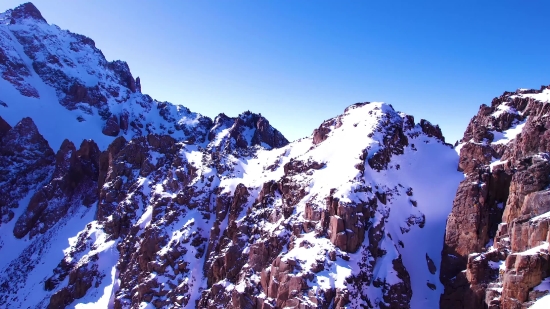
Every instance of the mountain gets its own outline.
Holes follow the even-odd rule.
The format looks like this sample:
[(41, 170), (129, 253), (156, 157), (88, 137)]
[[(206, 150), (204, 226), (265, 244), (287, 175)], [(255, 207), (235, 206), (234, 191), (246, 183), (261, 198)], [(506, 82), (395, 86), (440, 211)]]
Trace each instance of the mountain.
[(470, 122), (457, 148), (460, 154), (459, 169), (464, 172), (465, 179), (460, 183), (447, 224), (442, 261), (441, 281), (445, 284), (445, 291), (441, 299), (441, 308), (527, 308), (543, 295), (548, 293), (550, 270), (549, 242), (550, 204), (549, 193), (550, 177), (550, 131), (550, 87), (544, 86), (537, 90), (520, 89), (515, 92), (506, 92), (492, 101), (490, 106), (482, 105)]
[(179, 105), (157, 101), (141, 92), (141, 79), (133, 77), (125, 61), (107, 61), (92, 39), (49, 25), (34, 4), (27, 3), (0, 15), (0, 227), (0, 307), (15, 308), (374, 308), (485, 308), (484, 301), (494, 308), (522, 308), (541, 298), (537, 305), (542, 307), (549, 274), (547, 193), (548, 175), (545, 124), (550, 90), (522, 90), (495, 98), (491, 107), (482, 106), (456, 147), (446, 143), (439, 127), (397, 111), (389, 104), (378, 102), (355, 103), (341, 114), (322, 123), (309, 136), (290, 143), (264, 116), (247, 111), (233, 118), (221, 113), (213, 120)]

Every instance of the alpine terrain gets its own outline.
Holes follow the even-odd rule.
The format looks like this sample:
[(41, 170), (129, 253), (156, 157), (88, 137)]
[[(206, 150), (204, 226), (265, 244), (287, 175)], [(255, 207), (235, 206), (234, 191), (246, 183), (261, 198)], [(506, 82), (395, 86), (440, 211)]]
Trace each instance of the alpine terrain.
[(379, 102), (356, 103), (319, 125), (310, 136), (290, 142), (260, 114), (246, 111), (236, 116), (219, 115), (212, 120), (181, 105), (158, 101), (141, 92), (141, 82), (123, 61), (107, 61), (92, 39), (50, 25), (34, 5), (29, 2), (0, 15), (0, 308), (492, 308), (548, 308), (550, 284), (550, 89), (508, 91), (480, 109), (455, 147), (447, 143), (439, 127), (397, 111), (391, 105)]

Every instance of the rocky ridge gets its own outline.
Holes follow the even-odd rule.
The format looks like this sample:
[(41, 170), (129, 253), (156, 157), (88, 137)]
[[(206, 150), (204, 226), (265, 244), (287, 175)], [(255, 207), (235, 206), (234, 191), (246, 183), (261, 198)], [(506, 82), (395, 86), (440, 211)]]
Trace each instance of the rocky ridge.
[(446, 308), (526, 308), (548, 292), (537, 288), (542, 281), (550, 275), (548, 222), (550, 217), (548, 195), (550, 169), (548, 136), (550, 100), (550, 89), (544, 85), (540, 90), (521, 89), (515, 92), (507, 92), (493, 100), (490, 106), (482, 105), (477, 115), (472, 118), (462, 139), (457, 146), (460, 156), (458, 169), (464, 173), (465, 178), (459, 186), (447, 224), (442, 259), (441, 281), (445, 286), (445, 292), (442, 296), (440, 306)]
[[(443, 221), (444, 217), (422, 212), (431, 208), (429, 200), (412, 192), (431, 189), (427, 183), (410, 186), (415, 180), (395, 184), (397, 176), (411, 168), (404, 157), (419, 154), (428, 160), (431, 148), (448, 154), (452, 167), (452, 149), (437, 137), (432, 137), (409, 116), (396, 113), (390, 106), (379, 103), (361, 103), (351, 107), (340, 117), (322, 142), (314, 143), (313, 136), (269, 151), (258, 145), (244, 147), (238, 140), (254, 140), (260, 133), (247, 134), (247, 119), (262, 119), (249, 113), (240, 120), (225, 121), (224, 115), (217, 118), (208, 144), (195, 145), (176, 140), (168, 135), (149, 135), (128, 140), (120, 136), (102, 153), (93, 141), (84, 141), (78, 150), (70, 141), (65, 141), (53, 159), (48, 161), (50, 181), (35, 190), (27, 205), (20, 205), (20, 214), (7, 221), (3, 230), (13, 229), (13, 239), (4, 234), (1, 238), (11, 241), (20, 238), (28, 242), (6, 267), (6, 276), (0, 284), (0, 300), (16, 307), (32, 304), (38, 307), (64, 308), (85, 299), (97, 299), (108, 285), (110, 302), (116, 308), (131, 308), (146, 302), (156, 307), (241, 308), (271, 308), (294, 307), (321, 308), (369, 305), (382, 308), (410, 307), (413, 290), (406, 265), (415, 265), (415, 258), (402, 256), (408, 233), (421, 235), (429, 219)], [(74, 236), (55, 266), (50, 258), (57, 255), (47, 244), (78, 218), (84, 228)], [(338, 149), (349, 141), (343, 138), (345, 129), (347, 137), (370, 135), (365, 148), (359, 143), (351, 161)], [(434, 278), (426, 288), (431, 293), (437, 283), (433, 262), (426, 264), (425, 273)], [(46, 277), (33, 279), (45, 259), (52, 267)], [(27, 302), (28, 293), (36, 293), (38, 287), (44, 292), (38, 302)], [(10, 143), (9, 136), (29, 118), (11, 128), (2, 140), (2, 146)], [(423, 259), (435, 254), (433, 248), (419, 256)], [(30, 250), (41, 254), (29, 255)]]
[[(159, 102), (141, 93), (141, 79), (132, 77), (128, 65), (121, 61), (108, 62), (91, 39), (49, 25), (34, 5), (27, 3), (0, 15), (0, 87), (0, 151), (3, 157), (0, 237), (0, 305), (15, 308), (64, 308), (68, 307), (161, 308), (342, 308), (347, 307), (408, 308), (425, 302), (436, 303), (442, 286), (437, 282), (440, 245), (418, 240), (443, 234), (444, 223), (459, 175), (454, 169), (457, 158), (437, 127), (422, 119), (417, 125), (412, 116), (399, 113), (385, 103), (358, 103), (347, 108), (342, 115), (326, 121), (309, 137), (290, 143), (262, 115), (246, 112), (234, 118), (221, 114), (213, 120), (167, 102)], [(53, 114), (62, 126), (52, 123)]]
[[(182, 106), (154, 100), (150, 96), (141, 93), (141, 82), (134, 78), (127, 64), (119, 60), (109, 62), (90, 38), (61, 29), (57, 26), (48, 24), (34, 5), (27, 3), (0, 15), (0, 84), (3, 90), (0, 99), (4, 103), (0, 108), (7, 112), (2, 113), (6, 121), (13, 124), (19, 122), (18, 115), (27, 115), (33, 119), (54, 148), (59, 148), (65, 137), (78, 141), (93, 137), (102, 149), (107, 147), (118, 135), (128, 138), (150, 134), (169, 134), (177, 138), (191, 142), (203, 142), (208, 131), (212, 126), (212, 120)], [(36, 108), (36, 102), (56, 102), (45, 110)], [(97, 135), (97, 126), (103, 134)], [(51, 122), (52, 118), (56, 118), (56, 125)]]
[(141, 82), (123, 61), (107, 61), (92, 39), (50, 25), (35, 6), (27, 3), (0, 15), (0, 154), (0, 269), (0, 305), (12, 308), (154, 308), (435, 308), (527, 308), (546, 293), (549, 273), (548, 253), (550, 212), (548, 205), (549, 165), (547, 124), (550, 89), (508, 91), (479, 110), (454, 150), (446, 143), (439, 127), (396, 111), (389, 104), (364, 102), (349, 106), (343, 114), (323, 122), (310, 136), (290, 143), (263, 116), (247, 111), (233, 118), (220, 113), (214, 120), (168, 102), (159, 102), (141, 92)]

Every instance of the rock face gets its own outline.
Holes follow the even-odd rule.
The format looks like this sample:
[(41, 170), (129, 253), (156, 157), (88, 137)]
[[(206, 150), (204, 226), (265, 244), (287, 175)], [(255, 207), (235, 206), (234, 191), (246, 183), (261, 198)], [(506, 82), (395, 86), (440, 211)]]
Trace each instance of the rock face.
[[(20, 201), (28, 194), (37, 188), (49, 178), (54, 168), (55, 155), (48, 143), (39, 132), (31, 118), (24, 118), (12, 128), (6, 131), (1, 140), (0, 147), (0, 152), (2, 159), (0, 162), (1, 169), (0, 178), (0, 225), (11, 221), (14, 217), (14, 211), (21, 206)], [(4, 125), (5, 130), (9, 126)]]
[[(208, 138), (211, 142), (217, 137), (225, 138), (226, 135), (233, 140), (238, 148), (245, 149), (249, 146), (262, 145), (268, 148), (278, 148), (288, 144), (288, 140), (277, 130), (270, 125), (268, 120), (259, 114), (255, 114), (248, 111), (235, 118), (231, 118), (223, 114), (218, 115), (214, 121), (214, 125), (209, 131)], [(220, 135), (225, 130), (228, 134)]]
[(550, 275), (548, 248), (549, 235), (546, 227), (550, 209), (547, 189), (550, 182), (549, 144), (547, 134), (550, 116), (550, 90), (544, 86), (539, 90), (519, 90), (514, 93), (508, 92), (493, 100), (491, 106), (482, 105), (478, 113), (471, 121), (459, 145), (460, 157), (458, 169), (466, 175), (459, 187), (447, 223), (442, 260), (441, 282), (445, 285), (445, 291), (441, 298), (440, 306), (446, 308), (526, 308), (545, 293), (534, 293), (534, 288)]
[[(42, 185), (28, 190), (29, 199), (18, 214), (5, 222), (13, 231), (13, 239), (2, 236), (1, 241), (17, 242), (25, 239), (30, 243), (23, 250), (12, 254), (4, 267), (6, 275), (0, 282), (0, 303), (17, 308), (26, 306), (18, 300), (38, 288), (42, 294), (33, 305), (38, 308), (65, 308), (83, 302), (111, 299), (113, 308), (135, 308), (145, 303), (160, 308), (287, 308), (335, 308), (370, 306), (377, 308), (410, 308), (415, 290), (421, 302), (428, 298), (437, 301), (436, 287), (437, 269), (429, 256), (437, 255), (429, 245), (414, 243), (414, 239), (432, 237), (434, 230), (424, 231), (426, 221), (443, 226), (445, 215), (423, 214), (437, 204), (426, 192), (438, 188), (445, 190), (449, 203), (453, 193), (437, 175), (454, 161), (453, 150), (436, 137), (429, 137), (413, 118), (396, 112), (387, 104), (374, 103), (351, 106), (338, 118), (341, 124), (321, 143), (315, 145), (313, 136), (290, 144), (259, 115), (245, 113), (234, 119), (221, 115), (217, 117), (205, 143), (193, 144), (165, 135), (150, 134), (128, 140), (120, 135), (102, 153), (93, 141), (85, 140), (78, 149), (67, 139), (55, 156), (49, 147), (39, 157), (51, 158)], [(434, 171), (432, 181), (418, 184), (412, 176), (423, 167), (410, 167), (405, 163), (412, 154), (419, 160), (429, 160), (435, 152), (447, 157)], [(46, 147), (29, 118), (9, 130), (0, 145), (10, 145), (14, 132), (28, 132), (35, 144)], [(411, 277), (408, 270), (419, 262), (424, 262), (423, 277)], [(351, 149), (345, 137), (367, 137), (365, 144), (355, 143)], [(63, 244), (63, 257), (48, 246), (53, 242)], [(74, 224), (79, 228), (71, 233), (68, 247), (61, 241)], [(369, 159), (375, 157), (383, 163), (371, 167)], [(37, 273), (48, 274), (43, 279)]]
[(0, 143), (2, 139), (8, 132), (9, 132), (12, 127), (1, 117), (0, 118)]
[(90, 206), (97, 201), (97, 183), (99, 156), (100, 152), (96, 144), (92, 141), (84, 141), (78, 151), (72, 142), (66, 140), (56, 155), (55, 168), (51, 180), (33, 195), (25, 211), (16, 221), (13, 233), (15, 237), (21, 238), (28, 234), (30, 239), (38, 233), (43, 234), (69, 212), (74, 211), (70, 208), (82, 205)]
[(114, 136), (114, 137), (118, 136), (118, 135), (120, 131), (120, 126), (118, 122), (118, 118), (114, 115), (112, 115), (112, 116), (108, 118), (106, 123), (102, 131), (103, 134), (110, 136)]
[(14, 9), (11, 15), (13, 19), (12, 19), (11, 23), (13, 24), (22, 19), (30, 18), (31, 19), (42, 22), (46, 23), (46, 21), (42, 16), (40, 12), (33, 4), (29, 2), (21, 5)]

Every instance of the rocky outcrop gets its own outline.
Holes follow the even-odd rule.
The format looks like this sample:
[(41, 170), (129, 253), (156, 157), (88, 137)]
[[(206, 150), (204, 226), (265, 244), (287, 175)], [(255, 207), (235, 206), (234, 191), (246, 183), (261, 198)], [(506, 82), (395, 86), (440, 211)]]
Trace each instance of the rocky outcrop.
[(323, 122), (318, 128), (313, 131), (313, 144), (318, 144), (327, 139), (328, 135), (331, 131), (332, 129), (336, 129), (340, 127), (341, 125), (341, 120), (337, 117), (336, 117)]
[(233, 143), (235, 148), (245, 149), (249, 146), (261, 145), (273, 148), (283, 147), (289, 143), (287, 139), (276, 129), (271, 126), (268, 120), (259, 114), (255, 114), (248, 111), (235, 118), (228, 117), (224, 114), (218, 115), (214, 121), (214, 126), (209, 130), (208, 139), (213, 140), (216, 136), (224, 130), (228, 132), (227, 136), (219, 136), (223, 139), (228, 139), (233, 142), (227, 144), (227, 141), (224, 147), (230, 147)]
[(13, 10), (11, 14), (12, 19), (10, 23), (13, 24), (22, 19), (29, 18), (34, 19), (34, 20), (46, 23), (46, 21), (39, 10), (32, 4), (32, 3), (28, 2), (19, 6), (14, 9)]
[(113, 115), (108, 118), (104, 127), (103, 128), (102, 133), (109, 136), (112, 136), (117, 137), (120, 132), (120, 128), (119, 124), (118, 119), (119, 118), (114, 115)]
[(21, 207), (26, 207), (26, 205), (20, 205), (19, 201), (25, 197), (28, 193), (40, 187), (43, 183), (49, 179), (53, 171), (55, 158), (54, 153), (47, 142), (39, 132), (31, 118), (24, 118), (13, 127), (6, 132), (1, 140), (0, 147), (0, 154), (2, 158), (0, 161), (1, 170), (0, 175), (0, 224), (6, 223), (10, 221), (14, 218), (14, 209)]
[(458, 169), (464, 172), (466, 176), (458, 188), (452, 211), (448, 218), (442, 260), (441, 280), (445, 287), (445, 291), (441, 298), (440, 307), (453, 308), (525, 308), (543, 294), (530, 292), (548, 275), (548, 240), (545, 220), (536, 218), (548, 214), (550, 210), (546, 202), (546, 191), (550, 181), (550, 173), (547, 150), (545, 119), (549, 117), (550, 103), (543, 98), (550, 90), (543, 86), (540, 90), (519, 90), (514, 93), (507, 92), (492, 101), (491, 106), (482, 105), (478, 113), (471, 121), (460, 144), (460, 160)]
[(0, 143), (5, 135), (9, 132), (12, 127), (1, 117), (0, 118)]
[(43, 234), (69, 212), (74, 212), (73, 207), (90, 206), (97, 201), (97, 189), (99, 150), (95, 142), (85, 140), (77, 150), (72, 142), (65, 140), (56, 156), (55, 170), (50, 181), (33, 195), (25, 211), (17, 220), (13, 233), (17, 238), (21, 238), (28, 234), (30, 239), (38, 233)]
[[(382, 244), (382, 239), (386, 236), (384, 218), (373, 219), (380, 213), (390, 214), (384, 209), (393, 203), (393, 195), (413, 196), (412, 187), (394, 191), (379, 187), (375, 188), (356, 179), (354, 192), (362, 195), (360, 202), (349, 202), (338, 197), (337, 189), (332, 189), (323, 197), (311, 196), (307, 184), (313, 182), (315, 173), (330, 167), (329, 163), (316, 161), (312, 158), (301, 160), (291, 158), (283, 164), (278, 164), (284, 174), (279, 180), (265, 182), (259, 190), (258, 196), (243, 214), (243, 208), (240, 220), (224, 219), (241, 189), (236, 189), (232, 196), (229, 192), (217, 195), (216, 202), (216, 221), (210, 233), (206, 266), (209, 288), (202, 294), (198, 307), (203, 308), (215, 308), (218, 304), (231, 308), (276, 308), (291, 307), (320, 308), (358, 306), (367, 298), (366, 290), (377, 290), (381, 298), (370, 305), (382, 308), (407, 308), (411, 302), (412, 290), (410, 278), (399, 254), (389, 262), (397, 278), (389, 280), (374, 273), (375, 266), (385, 262), (387, 249)], [(366, 107), (376, 109), (380, 125), (375, 127), (373, 133), (400, 132), (403, 139), (415, 141), (418, 137), (427, 138), (420, 125), (415, 125), (412, 117), (396, 117), (392, 110), (373, 106)], [(347, 286), (316, 287), (317, 273), (333, 270), (337, 263), (358, 264), (361, 270), (346, 278)], [(371, 147), (363, 151), (363, 170), (355, 170), (357, 174), (374, 171), (365, 163), (376, 153)], [(414, 215), (401, 231), (406, 234), (414, 225), (421, 229), (424, 223), (421, 215)], [(403, 144), (400, 151), (389, 151), (387, 169), (392, 156), (402, 155), (409, 144)], [(310, 143), (320, 148), (331, 136), (316, 144), (315, 132)], [(350, 127), (356, 127), (344, 116), (337, 117), (343, 127), (347, 121)], [(377, 145), (394, 147), (389, 140), (384, 144), (377, 139)], [(426, 271), (436, 272), (436, 267), (428, 263)], [(350, 258), (350, 253), (357, 253), (359, 260)], [(350, 114), (365, 104), (347, 110)], [(276, 226), (282, 223), (276, 230), (263, 228), (269, 226)], [(304, 259), (306, 255), (312, 255), (316, 252), (315, 258)], [(300, 255), (293, 255), (300, 250), (309, 250)], [(216, 122), (221, 125), (224, 118), (219, 117)], [(237, 276), (229, 270), (239, 270)], [(298, 207), (304, 207), (304, 211), (297, 211)], [(226, 286), (236, 286), (233, 291)]]

